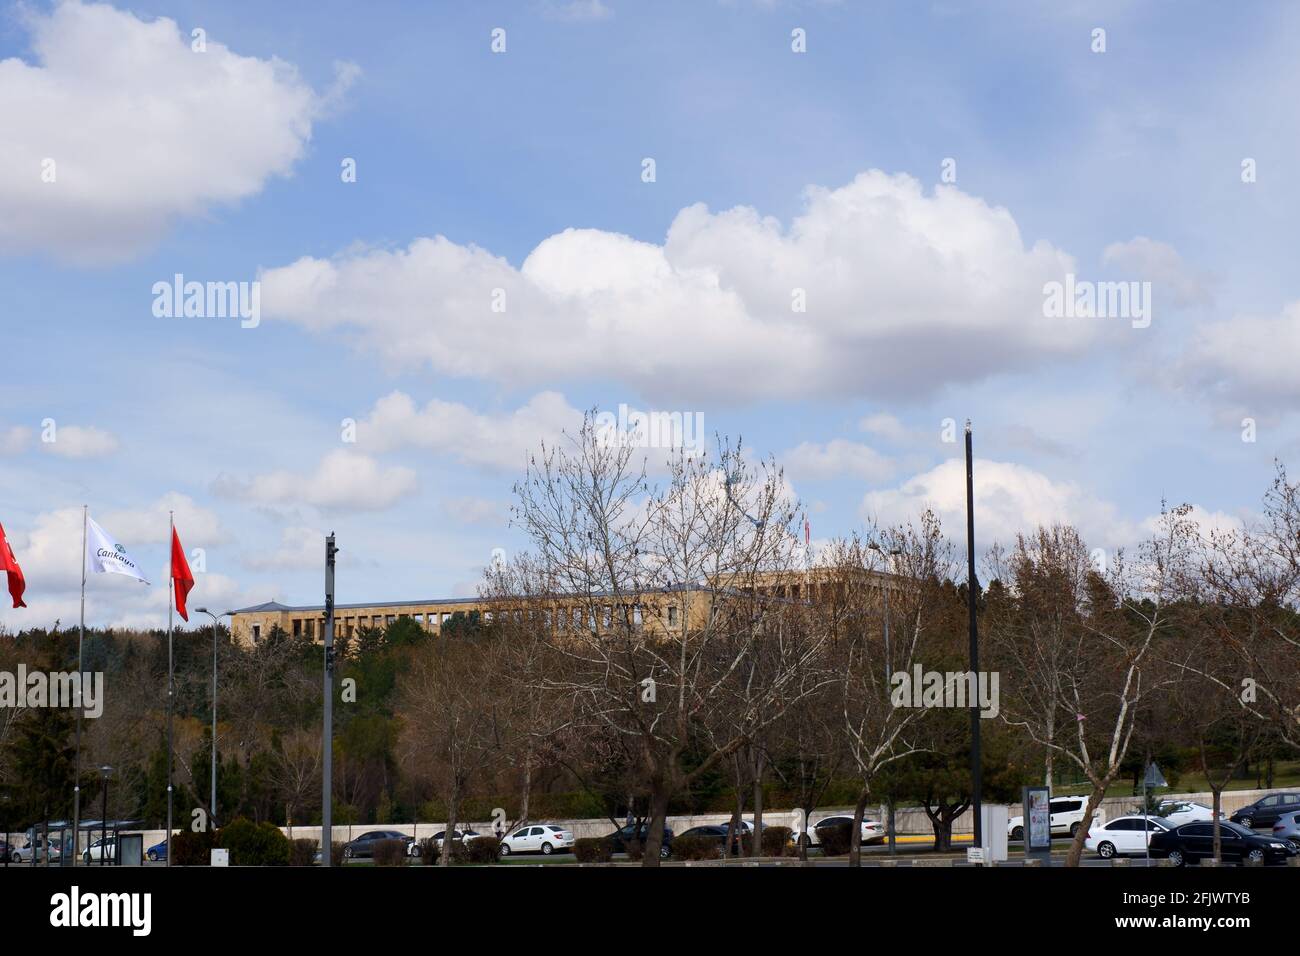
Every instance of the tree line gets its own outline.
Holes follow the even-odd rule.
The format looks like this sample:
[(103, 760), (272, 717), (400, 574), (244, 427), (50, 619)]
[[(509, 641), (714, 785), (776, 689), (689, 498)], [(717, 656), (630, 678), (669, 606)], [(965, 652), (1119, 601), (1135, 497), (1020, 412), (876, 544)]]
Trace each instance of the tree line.
[[(591, 417), (579, 432), (534, 454), (516, 487), (512, 521), (530, 543), (525, 552), (488, 568), (480, 591), (490, 613), (454, 617), (436, 637), (408, 618), (340, 642), (334, 749), (334, 823), (487, 820), (501, 806), (508, 825), (550, 817), (600, 816), (646, 823), (645, 865), (656, 866), (668, 815), (722, 809), (760, 821), (772, 803), (810, 815), (829, 806), (852, 806), (855, 822), (882, 805), (924, 807), (940, 848), (949, 846), (953, 822), (971, 805), (969, 711), (936, 697), (919, 706), (899, 691), (901, 675), (966, 671), (967, 590), (959, 552), (931, 512), (899, 526), (868, 528), (808, 552), (801, 534), (801, 511), (775, 461), (749, 462), (739, 445), (674, 458), (654, 477), (629, 443), (608, 442)], [(1216, 802), (1235, 778), (1298, 755), (1300, 728), (1300, 491), (1280, 466), (1253, 519), (1226, 530), (1204, 528), (1188, 506), (1165, 507), (1137, 547), (1109, 554), (1093, 551), (1071, 526), (1037, 527), (988, 551), (976, 597), (983, 670), (997, 675), (998, 702), (982, 723), (984, 800), (1015, 802), (1025, 783), (1082, 784), (1090, 818), (1109, 789), (1135, 782), (1153, 757), (1171, 778), (1194, 773), (1206, 780)], [(221, 630), (218, 807), (208, 807), (210, 630), (177, 638), (176, 776), (180, 827), (198, 810), (209, 818), (308, 824), (320, 822), (320, 647), (276, 629), (255, 647), (239, 647)], [(85, 723), (82, 793), (98, 793), (98, 765), (117, 768), (109, 790), (111, 815), (157, 823), (165, 816), (166, 634), (94, 630), (86, 634), (86, 669), (106, 672), (104, 717)], [(0, 789), (15, 827), (70, 814), (73, 770), (69, 711), (0, 711)], [(75, 668), (75, 633), (28, 630), (0, 641), (0, 670)], [(860, 862), (859, 826), (853, 826), (849, 859)], [(1086, 821), (1068, 854), (1078, 864)]]

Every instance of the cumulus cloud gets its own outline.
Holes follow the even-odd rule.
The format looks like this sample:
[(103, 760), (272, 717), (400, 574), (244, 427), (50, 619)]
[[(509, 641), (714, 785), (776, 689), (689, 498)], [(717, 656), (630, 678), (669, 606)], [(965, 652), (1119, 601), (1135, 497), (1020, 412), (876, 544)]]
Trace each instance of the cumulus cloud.
[[(320, 96), (284, 61), (241, 56), (210, 36), (204, 53), (193, 51), (191, 36), (166, 17), (147, 22), (110, 6), (67, 1), (46, 12), (25, 11), (21, 19), (30, 33), (31, 63), (14, 57), (0, 62), (0, 115), (5, 119), (0, 151), (0, 251), (45, 251), (70, 260), (116, 260), (148, 248), (176, 218), (201, 215), (213, 205), (237, 201), (260, 191), (269, 177), (287, 174), (305, 150), (314, 123), (339, 91)], [(355, 68), (342, 67), (339, 76), (345, 84), (355, 73)]]
[(837, 189), (809, 187), (803, 211), (787, 227), (747, 206), (717, 213), (697, 204), (678, 212), (662, 245), (594, 229), (570, 229), (541, 241), (519, 268), (481, 248), (438, 237), (417, 239), (403, 249), (350, 249), (331, 259), (308, 258), (262, 272), (263, 316), (362, 342), (398, 365), (426, 362), (442, 373), (519, 385), (598, 376), (616, 368), (622, 380), (652, 398), (718, 397), (730, 400), (827, 394), (922, 395), (951, 382), (966, 382), (1085, 350), (1107, 332), (1104, 323), (1044, 318), (1042, 287), (1074, 270), (1072, 258), (1044, 241), (1027, 246), (1010, 212), (946, 185), (927, 193), (915, 179), (872, 170)]
[(562, 395), (549, 391), (539, 393), (518, 409), (499, 415), (479, 413), (463, 404), (435, 399), (418, 408), (410, 395), (395, 391), (378, 401), (367, 418), (357, 424), (357, 442), (360, 447), (379, 452), (403, 448), (417, 448), (452, 456), (459, 462), (480, 467), (520, 470), (525, 465), (528, 453), (536, 449), (543, 440), (551, 442), (566, 428), (572, 431), (582, 424), (583, 413), (569, 405)]
[[(1122, 522), (1111, 504), (1093, 497), (1074, 482), (1056, 480), (1027, 467), (1013, 463), (976, 459), (974, 463), (976, 532), (980, 548), (995, 542), (1010, 545), (1018, 532), (1028, 532), (1039, 526), (1065, 522), (1077, 527), (1087, 540), (1097, 544), (1127, 543), (1133, 530)], [(896, 488), (867, 492), (860, 508), (864, 519), (890, 525), (914, 520), (927, 508), (938, 514), (947, 534), (957, 539), (963, 539), (966, 517), (965, 462), (960, 458), (952, 458), (925, 472), (909, 478)]]
[(613, 15), (611, 9), (600, 0), (543, 0), (540, 9), (543, 15), (551, 19), (573, 21), (587, 21), (608, 19)]
[(1222, 321), (1203, 323), (1197, 327), (1190, 342), (1175, 367), (1174, 374), (1179, 383), (1199, 389), (1204, 396), (1241, 402), (1248, 412), (1253, 404), (1256, 416), (1273, 412), (1277, 401), (1293, 401), (1300, 397), (1300, 376), (1296, 375), (1295, 357), (1300, 354), (1300, 300), (1287, 305), (1276, 315), (1237, 315)]
[(348, 450), (339, 449), (324, 455), (313, 472), (304, 474), (281, 470), (255, 476), (247, 481), (222, 474), (214, 483), (213, 491), (220, 495), (266, 504), (305, 504), (324, 509), (382, 510), (415, 492), (417, 485), (415, 472), (410, 467), (382, 467), (374, 458)]
[(505, 528), (508, 520), (509, 507), (505, 502), (474, 496), (462, 496), (448, 499), (442, 503), (442, 511), (448, 518), (461, 524), (499, 529)]
[[(90, 516), (123, 543), (138, 560), (141, 553), (151, 547), (163, 552), (169, 545), (169, 512), (175, 512), (176, 526), (186, 548), (212, 546), (222, 543), (227, 537), (219, 517), (187, 496), (176, 492), (170, 492), (143, 506), (130, 509), (91, 510)], [(29, 529), (7, 528), (29, 584), (39, 580), (47, 587), (79, 589), (83, 524), (81, 507), (70, 507), (39, 513)], [(167, 581), (165, 573), (158, 580)]]
[(1140, 281), (1149, 281), (1158, 287), (1158, 292), (1167, 291), (1175, 304), (1182, 306), (1208, 304), (1213, 298), (1203, 280), (1184, 261), (1179, 253), (1170, 245), (1140, 235), (1125, 242), (1112, 243), (1104, 249), (1102, 259), (1104, 264), (1116, 267)]
[(32, 436), (32, 430), (24, 426), (13, 426), (0, 429), (0, 455), (8, 456), (20, 454), (27, 448)]
[(272, 550), (246, 554), (242, 562), (251, 569), (260, 571), (273, 570), (298, 570), (322, 567), (324, 559), (324, 532), (314, 528), (301, 526), (290, 526), (282, 530), (279, 546)]
[(118, 441), (111, 433), (92, 426), (59, 425), (50, 434), (50, 440), (43, 440), (41, 446), (47, 452), (60, 457), (78, 459), (104, 457), (112, 454), (118, 449)]
[(894, 415), (887, 413), (876, 413), (865, 417), (859, 423), (859, 428), (863, 431), (870, 433), (896, 444), (906, 443), (911, 437), (911, 433), (905, 425)]
[(873, 482), (883, 482), (893, 477), (895, 470), (894, 461), (867, 445), (842, 439), (834, 439), (824, 444), (805, 442), (786, 452), (779, 458), (789, 475), (796, 480), (811, 480), (850, 478)]

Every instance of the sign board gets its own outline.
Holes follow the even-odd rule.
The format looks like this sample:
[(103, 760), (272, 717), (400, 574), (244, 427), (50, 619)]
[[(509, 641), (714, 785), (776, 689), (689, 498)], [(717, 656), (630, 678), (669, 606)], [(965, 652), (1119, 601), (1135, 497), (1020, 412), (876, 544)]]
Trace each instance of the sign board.
[(981, 829), (985, 864), (994, 864), (1008, 860), (1008, 837), (1009, 807), (999, 804), (983, 804), (981, 808), (982, 829)]
[(983, 864), (985, 861), (985, 855), (983, 847), (969, 847), (967, 850), (967, 862), (971, 864)]
[(220, 866), (225, 867), (229, 866), (229, 849), (219, 849), (215, 848), (211, 850), (210, 866)]
[(121, 833), (117, 835), (116, 857), (115, 863), (120, 866), (143, 866), (143, 835), (138, 833), (129, 834)]
[(1046, 787), (1025, 787), (1024, 791), (1023, 804), (1023, 812), (1025, 847), (1027, 853), (1038, 851), (1051, 851), (1050, 790)]

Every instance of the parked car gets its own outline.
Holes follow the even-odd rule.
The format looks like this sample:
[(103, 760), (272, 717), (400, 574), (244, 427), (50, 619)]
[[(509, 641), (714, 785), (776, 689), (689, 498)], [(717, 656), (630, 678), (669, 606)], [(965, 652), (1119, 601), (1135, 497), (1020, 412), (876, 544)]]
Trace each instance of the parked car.
[[(1214, 811), (1209, 807), (1202, 804), (1190, 801), (1167, 801), (1160, 804), (1157, 811), (1160, 817), (1172, 825), (1176, 826), (1192, 822), (1212, 822), (1214, 818)], [(1221, 810), (1219, 814), (1220, 820), (1227, 817)], [(1141, 814), (1140, 808), (1134, 811), (1135, 816)]]
[(167, 840), (165, 839), (147, 849), (145, 855), (147, 860), (152, 862), (167, 861)]
[(12, 854), (16, 848), (12, 847), (10, 843), (6, 840), (0, 839), (0, 863), (9, 862), (12, 858)]
[[(1150, 841), (1150, 852), (1153, 857), (1169, 859), (1174, 866), (1181, 866), (1214, 856), (1213, 842), (1214, 826), (1213, 822), (1194, 822), (1153, 834)], [(1266, 863), (1279, 863), (1296, 854), (1296, 850), (1287, 842), (1260, 835), (1241, 825), (1226, 820), (1219, 823), (1222, 860), (1237, 862), (1256, 861)]]
[[(453, 843), (461, 843), (484, 837), (478, 832), (470, 829), (460, 830), (453, 830)], [(432, 838), (435, 842), (435, 847), (437, 851), (441, 852), (446, 834), (445, 830), (434, 834)], [(419, 856), (421, 852), (419, 842), (413, 842), (410, 848), (410, 855)]]
[(414, 837), (398, 831), (375, 830), (366, 832), (345, 844), (343, 851), (344, 859), (372, 858), (377, 844), (387, 840), (398, 840), (404, 843), (405, 852), (409, 855), (411, 845), (414, 841)]
[(538, 852), (548, 855), (561, 850), (571, 850), (575, 839), (571, 831), (554, 825), (545, 824), (524, 826), (502, 839), (500, 852), (503, 857), (513, 853)]
[[(29, 840), (21, 847), (15, 847), (11, 852), (11, 862), (16, 863), (30, 863), (35, 858), (37, 862), (45, 862), (47, 855), (47, 846), (46, 841), (42, 840), (33, 841)], [(51, 843), (48, 847), (48, 862), (58, 862), (61, 858), (61, 851), (59, 845)]]
[[(834, 815), (823, 819), (813, 824), (808, 833), (810, 847), (820, 845), (822, 833), (829, 829), (844, 826), (851, 827), (853, 820), (852, 815)], [(861, 845), (866, 845), (883, 842), (887, 835), (884, 825), (880, 822), (864, 818), (861, 823)], [(793, 843), (797, 846), (803, 834), (797, 828), (792, 834)]]
[(1131, 815), (1117, 818), (1101, 825), (1094, 823), (1085, 839), (1085, 848), (1096, 853), (1104, 859), (1133, 854), (1144, 855), (1147, 849), (1147, 842), (1151, 835), (1173, 829), (1165, 817)]
[[(1064, 797), (1052, 799), (1049, 804), (1051, 834), (1056, 835), (1068, 835), (1073, 837), (1082, 823), (1085, 811), (1086, 800), (1081, 797)], [(1023, 816), (1014, 816), (1008, 822), (1008, 836), (1015, 841), (1024, 839)]]
[(1282, 814), (1273, 826), (1272, 831), (1274, 838), (1289, 841), (1295, 844), (1300, 844), (1300, 811)]
[(82, 852), (83, 861), (86, 863), (106, 861), (114, 861), (116, 854), (116, 837), (102, 837), (95, 840)]
[[(634, 830), (639, 834), (635, 837), (643, 846), (648, 838), (649, 823), (642, 823), (638, 830), (635, 824), (625, 825), (613, 834), (608, 835), (605, 839), (610, 842), (613, 852), (618, 853), (626, 853), (628, 844), (634, 840)], [(660, 858), (668, 858), (671, 854), (671, 846), (674, 838), (674, 834), (671, 828), (665, 825), (660, 848)]]
[(727, 828), (717, 825), (703, 825), (691, 828), (676, 837), (679, 838), (700, 838), (716, 842), (720, 848), (727, 835)]
[(1271, 828), (1283, 814), (1300, 811), (1300, 793), (1291, 791), (1271, 794), (1260, 799), (1251, 804), (1241, 808), (1231, 815), (1230, 820), (1248, 828), (1263, 827)]

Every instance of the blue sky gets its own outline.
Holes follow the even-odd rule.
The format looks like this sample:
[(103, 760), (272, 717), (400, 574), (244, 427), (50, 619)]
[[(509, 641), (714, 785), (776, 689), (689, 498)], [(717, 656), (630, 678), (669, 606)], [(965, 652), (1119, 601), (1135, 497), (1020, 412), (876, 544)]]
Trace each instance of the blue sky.
[[(1099, 548), (1132, 544), (1162, 501), (1195, 503), (1208, 526), (1248, 520), (1279, 459), (1297, 454), (1293, 358), (1300, 343), (1294, 233), (1300, 189), (1291, 173), (1300, 138), (1291, 47), (1300, 13), (1289, 3), (1251, 3), (1247, 13), (1210, 3), (517, 2), (505, 3), (7, 5), (0, 17), (0, 105), (10, 142), (0, 145), (0, 291), (6, 359), (0, 390), (0, 518), (27, 573), (29, 610), (0, 610), (3, 625), (75, 623), (82, 503), (155, 574), (150, 590), (119, 579), (91, 581), (86, 615), (91, 623), (145, 625), (164, 621), (167, 510), (204, 565), (192, 604), (319, 601), (321, 535), (340, 535), (340, 601), (450, 596), (472, 591), (494, 547), (520, 548), (505, 512), (526, 451), (595, 406), (703, 412), (706, 427), (778, 458), (821, 540), (935, 506), (958, 537), (959, 444), (942, 441), (942, 420), (975, 421), (981, 547), (1037, 521), (1074, 521)], [(1151, 322), (1044, 316), (1041, 285), (1068, 272), (1086, 280), (1151, 282)], [(196, 281), (262, 281), (261, 321), (154, 317), (152, 286), (178, 273)], [(504, 316), (484, 307), (496, 287), (510, 296)], [(360, 422), (356, 444), (340, 441), (346, 418)], [(343, 159), (356, 160), (357, 182), (341, 181)], [(793, 289), (806, 291), (807, 312), (792, 313)], [(505, 53), (491, 51), (493, 29), (505, 29)]]

